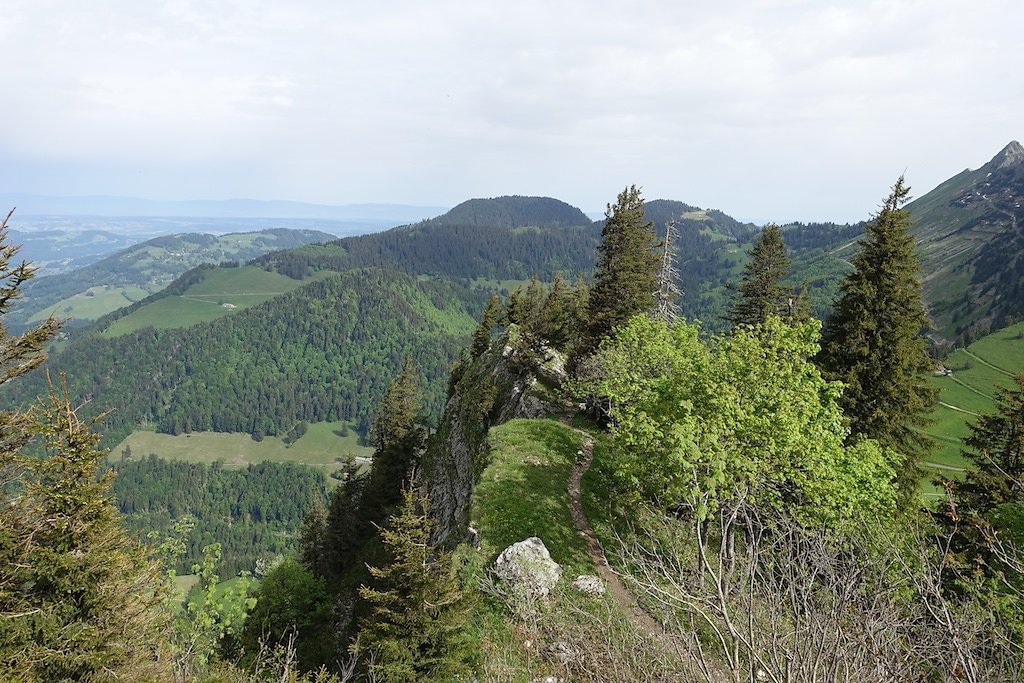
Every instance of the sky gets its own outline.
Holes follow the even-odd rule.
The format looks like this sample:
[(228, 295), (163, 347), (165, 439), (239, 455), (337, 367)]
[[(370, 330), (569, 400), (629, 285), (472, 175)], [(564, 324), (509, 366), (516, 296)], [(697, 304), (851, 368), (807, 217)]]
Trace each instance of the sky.
[(378, 202), (450, 206), (469, 198), (513, 194), (554, 196), (590, 212), (600, 212), (627, 184), (641, 185), (646, 199), (671, 198), (753, 221), (860, 220), (875, 211), (901, 172), (918, 196), (966, 167), (977, 168), (1024, 132), (1024, 3), (1014, 0), (903, 0), (824, 2), (789, 0), (504, 0), (382, 0), (373, 3), (348, 0), (0, 0), (0, 191), (49, 195), (111, 195), (163, 199), (279, 199), (331, 204)]

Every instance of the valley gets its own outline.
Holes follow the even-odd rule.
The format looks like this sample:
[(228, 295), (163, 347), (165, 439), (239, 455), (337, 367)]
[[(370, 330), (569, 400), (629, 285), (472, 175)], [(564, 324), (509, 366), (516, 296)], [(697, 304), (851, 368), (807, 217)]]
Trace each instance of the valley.
[[(618, 519), (669, 507), (683, 528), (713, 499), (747, 487), (759, 514), (788, 510), (799, 525), (843, 525), (855, 510), (897, 515), (895, 465), (873, 440), (845, 442), (837, 395), (812, 365), (818, 332), (800, 310), (826, 320), (855, 262), (866, 224), (797, 223), (780, 226), (778, 234), (791, 265), (779, 278), (786, 324), (765, 321), (765, 335), (729, 321), (754, 249), (766, 232), (721, 212), (667, 199), (641, 203), (651, 231), (637, 261), (650, 262), (673, 224), (680, 321), (672, 328), (613, 329), (622, 352), (590, 347), (603, 366), (566, 373), (594, 326), (587, 319), (599, 290), (584, 286), (601, 272), (606, 224), (555, 198), (516, 196), (469, 200), (441, 215), (381, 232), (335, 239), (325, 233), (276, 230), (234, 235), (177, 235), (150, 240), (76, 271), (35, 281), (11, 319), (20, 325), (37, 324), (51, 314), (74, 317), (44, 367), (63, 377), (80, 419), (99, 418), (117, 505), (132, 532), (154, 532), (168, 544), (178, 521), (194, 517), (195, 527), (174, 561), (178, 587), (191, 600), (227, 601), (243, 612), (240, 573), (258, 571), (269, 592), (294, 590), (274, 582), (291, 571), (321, 582), (308, 590), (337, 605), (370, 580), (391, 539), (376, 533), (387, 522), (400, 529), (409, 481), (430, 496), (430, 519), (418, 530), (443, 549), (474, 529), (480, 546), (456, 550), (466, 574), (479, 576), (504, 547), (540, 534), (551, 554), (570, 573), (602, 573), (600, 547), (621, 575), (637, 570), (631, 533)], [(928, 381), (940, 394), (925, 432), (937, 445), (920, 461), (926, 477), (913, 476), (911, 499), (941, 512), (945, 495), (938, 480), (963, 480), (967, 461), (959, 454), (968, 423), (994, 410), (993, 384), (1008, 385), (1024, 363), (1024, 323), (1016, 323), (1016, 260), (993, 256), (998, 240), (1013, 245), (1018, 226), (1000, 207), (1014, 199), (1017, 158), (1012, 144), (979, 171), (956, 177), (910, 204), (929, 313), (937, 328), (932, 340), (958, 344)], [(661, 608), (631, 584), (612, 582), (609, 596), (576, 614), (656, 651), (672, 631), (652, 615)], [(501, 668), (501, 639), (558, 637), (584, 650), (606, 645), (574, 640), (573, 623), (559, 621), (547, 635), (494, 614), (474, 616), (488, 666)], [(1, 389), (10, 405), (27, 406), (49, 386), (38, 370)], [(546, 671), (591, 671), (584, 663), (552, 665), (550, 657), (525, 649), (513, 654), (516, 666)], [(303, 628), (354, 636), (351, 623), (312, 609)], [(492, 611), (524, 609), (500, 591), (485, 597)], [(669, 650), (658, 651), (658, 668), (671, 678), (682, 670)], [(1001, 183), (998, 198), (975, 201), (978, 184)], [(627, 430), (638, 406), (653, 400), (658, 409)], [(693, 467), (693, 482), (665, 465), (673, 461)], [(552, 599), (564, 607), (575, 604), (573, 595), (561, 591)], [(686, 499), (693, 487), (706, 487), (704, 503)], [(222, 552), (204, 579), (192, 569), (210, 561)], [(248, 632), (238, 640), (251, 646), (264, 636)], [(218, 592), (209, 588), (210, 575), (226, 579)], [(594, 464), (578, 483), (583, 455)], [(601, 385), (621, 372), (628, 382)]]

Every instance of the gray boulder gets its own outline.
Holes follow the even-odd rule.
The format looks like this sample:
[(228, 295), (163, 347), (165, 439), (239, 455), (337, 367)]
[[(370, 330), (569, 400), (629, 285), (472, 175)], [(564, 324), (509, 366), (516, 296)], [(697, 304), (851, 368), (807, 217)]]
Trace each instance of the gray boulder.
[(500, 554), (495, 563), (495, 573), (514, 590), (532, 598), (547, 596), (560, 578), (561, 567), (551, 559), (550, 555), (542, 540), (535, 536), (511, 545)]
[(583, 594), (592, 596), (603, 595), (606, 591), (605, 586), (599, 577), (591, 575), (581, 575), (576, 578), (571, 585), (574, 589)]

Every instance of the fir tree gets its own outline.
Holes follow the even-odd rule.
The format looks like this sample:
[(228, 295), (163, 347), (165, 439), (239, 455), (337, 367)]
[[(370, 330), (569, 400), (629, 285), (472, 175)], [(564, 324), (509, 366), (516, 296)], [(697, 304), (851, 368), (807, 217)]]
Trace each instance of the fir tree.
[(586, 331), (577, 354), (577, 359), (592, 354), (602, 339), (609, 336), (615, 328), (636, 314), (654, 311), (656, 302), (657, 278), (659, 259), (654, 250), (656, 242), (652, 221), (645, 221), (644, 203), (638, 188), (634, 184), (619, 194), (614, 205), (608, 204), (595, 274), (594, 285), (590, 291)]
[(105, 680), (164, 681), (172, 677), (168, 644), (169, 613), (163, 609), (165, 584), (159, 566), (151, 560), (145, 547), (127, 536), (110, 495), (111, 475), (99, 476), (103, 454), (96, 449), (97, 438), (78, 417), (63, 392), (53, 392), (48, 404), (40, 409), (30, 430), (41, 438), (42, 457), (7, 456), (6, 475), (18, 471), (17, 484), (10, 484), (0, 499), (0, 669), (8, 680), (40, 681)]
[(336, 488), (332, 495), (326, 519), (325, 556), (323, 561), (324, 567), (322, 576), (329, 578), (337, 577), (350, 566), (358, 550), (369, 534), (370, 529), (360, 512), (365, 477), (359, 473), (354, 461), (345, 464), (343, 483)]
[(661, 246), (662, 252), (658, 272), (658, 289), (655, 316), (670, 325), (674, 323), (681, 316), (681, 310), (678, 302), (682, 293), (678, 285), (679, 273), (676, 263), (675, 243), (678, 239), (676, 220), (671, 220), (666, 223), (666, 231), (664, 240)]
[(402, 507), (379, 532), (390, 562), (383, 567), (369, 567), (373, 586), (360, 586), (359, 595), (373, 610), (360, 631), (355, 650), (365, 654), (373, 680), (402, 682), (407, 681), (450, 681), (468, 670), (469, 651), (466, 636), (468, 606), (460, 588), (450, 555), (431, 547), (429, 542), (432, 526), (427, 500), (416, 495), (412, 487), (404, 488)]
[(974, 423), (969, 423), (970, 434), (963, 442), (968, 448), (962, 451), (963, 456), (971, 463), (964, 483), (956, 487), (956, 499), (960, 507), (975, 514), (985, 516), (1000, 506), (1010, 504), (1021, 506), (1018, 512), (1024, 524), (1024, 372), (1015, 375), (1016, 388), (997, 387), (995, 397), (997, 408), (995, 413), (980, 415)]
[(371, 469), (361, 498), (360, 513), (362, 520), (373, 522), (383, 519), (386, 509), (400, 500), (402, 487), (425, 447), (426, 432), (420, 423), (423, 392), (420, 386), (419, 373), (408, 356), (401, 371), (389, 384), (377, 411), (377, 415), (372, 431), (372, 444), (375, 449)]
[(324, 577), (327, 572), (326, 560), (328, 551), (327, 538), (327, 510), (321, 501), (316, 500), (313, 507), (304, 519), (299, 533), (298, 550), (299, 562), (309, 571), (318, 577)]
[(501, 309), (500, 301), (497, 295), (493, 294), (489, 300), (483, 314), (480, 322), (473, 336), (472, 350), (471, 354), (473, 359), (477, 358), (487, 351), (491, 342), (491, 332), (498, 320)]
[(546, 297), (540, 314), (543, 336), (551, 347), (564, 350), (570, 345), (574, 338), (580, 322), (579, 312), (575, 309), (575, 298), (573, 288), (564, 277), (561, 272), (556, 272)]
[[(130, 680), (166, 680), (170, 674), (164, 630), (168, 623), (162, 607), (162, 576), (142, 545), (130, 539), (122, 527), (109, 492), (110, 476), (99, 477), (102, 454), (95, 449), (96, 439), (68, 403), (65, 392), (52, 390), (49, 401), (31, 411), (0, 410), (0, 469), (4, 479), (0, 491), (0, 668), (6, 680), (43, 681), (119, 679)], [(4, 321), (34, 270), (26, 263), (14, 264), (18, 248), (7, 241), (8, 214), (0, 223), (0, 384), (4, 384), (38, 366), (44, 360), (43, 345), (54, 336), (61, 324), (53, 318), (19, 335), (8, 334)], [(32, 439), (43, 457), (26, 456), (22, 450)]]
[(927, 414), (936, 399), (936, 392), (928, 383), (924, 375), (931, 367), (923, 332), (928, 327), (922, 298), (913, 238), (909, 232), (911, 221), (910, 213), (904, 206), (908, 200), (909, 191), (901, 176), (879, 212), (867, 225), (860, 252), (851, 260), (854, 270), (842, 281), (840, 298), (823, 329), (818, 362), (828, 379), (843, 381), (846, 386), (841, 403), (851, 428), (851, 438), (871, 437), (905, 457), (898, 469), (900, 486), (905, 504), (913, 500), (920, 474), (918, 463), (929, 442), (916, 428), (927, 424)]
[(787, 276), (790, 264), (781, 231), (777, 225), (769, 224), (764, 229), (754, 245), (750, 261), (746, 264), (741, 281), (737, 288), (737, 296), (728, 317), (733, 326), (742, 325), (762, 325), (769, 316), (784, 318), (791, 317), (796, 296), (792, 289), (782, 284), (783, 279)]

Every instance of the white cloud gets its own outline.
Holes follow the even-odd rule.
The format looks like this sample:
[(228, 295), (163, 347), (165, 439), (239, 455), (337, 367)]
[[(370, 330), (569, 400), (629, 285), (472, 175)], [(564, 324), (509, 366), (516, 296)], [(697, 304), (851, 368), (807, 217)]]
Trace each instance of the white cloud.
[(1024, 99), (1017, 33), (1024, 8), (1011, 0), (818, 2), (794, 0), (539, 2), (502, 3), (461, 0), (371, 3), (166, 0), (158, 5), (123, 0), (0, 2), (0, 34), (10, 59), (0, 75), (6, 106), (0, 109), (0, 184), (9, 189), (57, 194), (74, 191), (173, 197), (246, 195), (337, 202), (390, 200), (438, 204), (474, 196), (530, 192), (556, 195), (589, 210), (599, 208), (628, 182), (643, 183), (649, 195), (720, 207), (745, 219), (856, 218), (869, 212), (903, 168), (920, 192), (968, 165), (978, 165), (1013, 137)]

